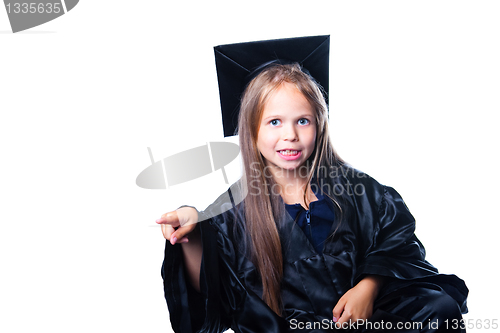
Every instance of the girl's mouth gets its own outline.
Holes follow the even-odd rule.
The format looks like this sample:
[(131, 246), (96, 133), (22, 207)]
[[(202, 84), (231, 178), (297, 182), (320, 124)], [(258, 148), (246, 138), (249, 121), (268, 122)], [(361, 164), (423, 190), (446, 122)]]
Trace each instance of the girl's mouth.
[(279, 150), (278, 153), (280, 156), (281, 157), (286, 160), (293, 160), (298, 159), (301, 155), (301, 151), (297, 150)]

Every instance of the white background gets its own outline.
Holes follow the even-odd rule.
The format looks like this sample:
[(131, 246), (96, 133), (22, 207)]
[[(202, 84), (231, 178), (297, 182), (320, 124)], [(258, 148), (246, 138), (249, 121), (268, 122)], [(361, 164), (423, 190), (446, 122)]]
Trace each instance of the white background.
[[(170, 327), (160, 274), (164, 241), (159, 228), (150, 227), (158, 216), (184, 203), (201, 205), (214, 199), (224, 186), (220, 170), (202, 180), (173, 187), (165, 191), (141, 189), (135, 185), (135, 177), (151, 163), (146, 147), (152, 147), (156, 160), (223, 137), (212, 46), (221, 44), (276, 38), (331, 34), (330, 117), (333, 141), (341, 156), (353, 165), (399, 191), (417, 220), (417, 234), (427, 248), (429, 261), (445, 273), (455, 273), (466, 281), (470, 290), (468, 319), (500, 319), (497, 279), (499, 246), (498, 177), (498, 121), (500, 81), (500, 3), (496, 1), (271, 1), (234, 2), (100, 1), (82, 1), (69, 13), (53, 21), (19, 34), (12, 34), (5, 10), (0, 9), (0, 143), (1, 147), (0, 182), (1, 205), (0, 212), (0, 332), (168, 332)], [(204, 197), (194, 195), (201, 187)]]

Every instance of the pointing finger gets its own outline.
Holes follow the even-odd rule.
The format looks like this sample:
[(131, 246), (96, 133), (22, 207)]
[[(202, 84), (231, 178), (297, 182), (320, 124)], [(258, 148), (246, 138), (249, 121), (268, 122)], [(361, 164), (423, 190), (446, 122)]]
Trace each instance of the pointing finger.
[(168, 224), (174, 226), (172, 227), (176, 227), (180, 225), (178, 215), (176, 211), (173, 211), (162, 215), (161, 218), (157, 219), (156, 222), (156, 223), (161, 224)]

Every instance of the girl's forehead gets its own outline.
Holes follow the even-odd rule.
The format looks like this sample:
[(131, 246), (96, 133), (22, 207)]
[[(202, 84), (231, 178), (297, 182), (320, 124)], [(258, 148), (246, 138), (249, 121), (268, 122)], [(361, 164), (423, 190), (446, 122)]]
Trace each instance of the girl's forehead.
[(262, 115), (271, 112), (276, 112), (281, 111), (281, 113), (290, 113), (299, 110), (308, 113), (317, 114), (314, 105), (307, 98), (305, 94), (301, 92), (299, 88), (294, 83), (284, 82), (271, 91), (262, 106)]

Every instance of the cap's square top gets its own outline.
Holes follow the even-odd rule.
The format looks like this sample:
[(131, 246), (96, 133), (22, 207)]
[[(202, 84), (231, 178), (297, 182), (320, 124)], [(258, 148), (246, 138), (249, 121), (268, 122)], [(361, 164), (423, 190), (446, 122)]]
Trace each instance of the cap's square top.
[(283, 63), (290, 63), (297, 62), (310, 74), (323, 89), (325, 93), (325, 98), (328, 104), (329, 54), (329, 35), (322, 36), (300, 37), (222, 45), (214, 47), (224, 130), (224, 136), (233, 136), (236, 130), (241, 98), (251, 75), (256, 76), (252, 72), (264, 64), (272, 62)]

